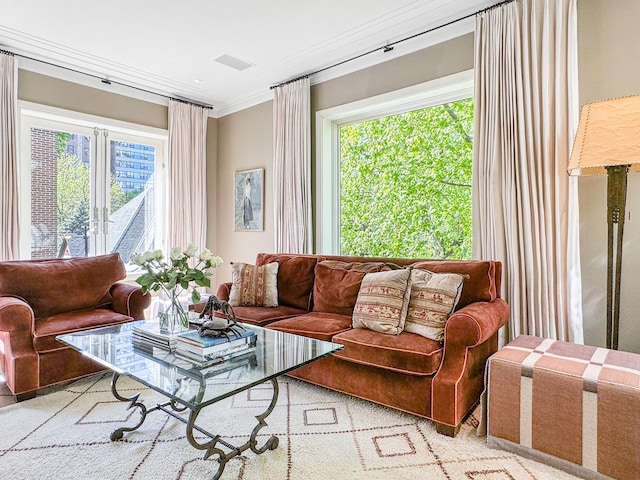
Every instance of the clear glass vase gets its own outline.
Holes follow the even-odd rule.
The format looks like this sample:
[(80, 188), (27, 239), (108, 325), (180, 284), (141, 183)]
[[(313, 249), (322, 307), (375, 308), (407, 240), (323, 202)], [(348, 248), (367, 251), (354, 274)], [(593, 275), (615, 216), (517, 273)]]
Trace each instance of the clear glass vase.
[(180, 301), (179, 294), (175, 289), (167, 291), (168, 300), (160, 304), (158, 315), (159, 321), (160, 331), (172, 334), (181, 332), (189, 329), (188, 313)]

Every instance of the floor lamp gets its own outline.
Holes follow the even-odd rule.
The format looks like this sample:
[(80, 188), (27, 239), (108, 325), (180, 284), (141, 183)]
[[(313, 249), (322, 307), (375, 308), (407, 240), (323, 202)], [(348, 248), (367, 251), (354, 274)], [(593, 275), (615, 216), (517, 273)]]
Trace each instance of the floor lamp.
[(640, 94), (591, 103), (583, 106), (568, 169), (571, 175), (590, 175), (607, 174), (607, 213), (608, 235), (607, 278), (607, 348), (618, 349), (620, 301), (620, 287), (623, 237), (627, 183), (627, 172), (632, 171), (640, 171)]

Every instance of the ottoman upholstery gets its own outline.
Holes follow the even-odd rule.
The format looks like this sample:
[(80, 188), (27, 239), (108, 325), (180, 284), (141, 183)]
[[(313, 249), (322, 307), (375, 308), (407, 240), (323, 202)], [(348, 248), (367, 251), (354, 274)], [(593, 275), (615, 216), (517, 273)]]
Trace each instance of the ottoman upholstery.
[(488, 442), (490, 446), (504, 449), (542, 461), (587, 478), (640, 479), (640, 355), (591, 346), (573, 344), (530, 336), (521, 336), (490, 357), (487, 368), (488, 398)]

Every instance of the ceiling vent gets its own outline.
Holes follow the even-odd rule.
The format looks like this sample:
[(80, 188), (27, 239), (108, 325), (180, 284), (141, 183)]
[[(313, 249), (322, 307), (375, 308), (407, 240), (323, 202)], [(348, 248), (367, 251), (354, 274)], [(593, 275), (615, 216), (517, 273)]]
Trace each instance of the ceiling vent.
[(214, 61), (240, 71), (242, 71), (255, 65), (254, 64), (241, 60), (235, 57), (231, 56), (227, 54), (225, 54), (213, 60)]

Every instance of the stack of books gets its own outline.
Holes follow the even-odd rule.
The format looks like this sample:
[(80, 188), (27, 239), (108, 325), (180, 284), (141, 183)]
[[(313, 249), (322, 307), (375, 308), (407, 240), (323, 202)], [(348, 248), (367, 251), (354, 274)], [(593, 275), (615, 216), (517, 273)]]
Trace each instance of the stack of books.
[(177, 340), (178, 334), (170, 334), (161, 331), (158, 321), (137, 322), (133, 327), (132, 336), (132, 342), (134, 347), (152, 354), (155, 348), (171, 352), (176, 351)]
[(192, 330), (178, 334), (176, 341), (176, 346), (175, 355), (199, 364), (203, 364), (224, 361), (246, 353), (250, 350), (255, 349), (256, 341), (256, 336), (254, 331), (248, 329), (243, 330), (236, 334), (230, 332), (227, 337), (222, 336), (218, 337), (200, 336), (197, 330)]

